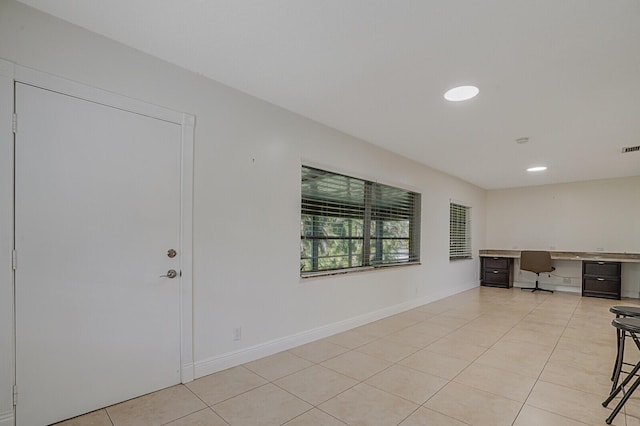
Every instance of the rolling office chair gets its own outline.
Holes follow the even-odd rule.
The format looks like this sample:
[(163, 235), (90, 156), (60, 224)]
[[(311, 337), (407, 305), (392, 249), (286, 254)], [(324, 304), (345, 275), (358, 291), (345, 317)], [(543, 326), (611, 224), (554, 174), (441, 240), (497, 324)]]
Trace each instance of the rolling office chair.
[(554, 291), (540, 288), (538, 282), (540, 273), (545, 272), (551, 272), (556, 269), (551, 264), (551, 257), (549, 252), (545, 251), (521, 251), (520, 260), (520, 269), (536, 273), (535, 288), (522, 288), (522, 290), (532, 290), (532, 292), (539, 291), (544, 291), (553, 293)]

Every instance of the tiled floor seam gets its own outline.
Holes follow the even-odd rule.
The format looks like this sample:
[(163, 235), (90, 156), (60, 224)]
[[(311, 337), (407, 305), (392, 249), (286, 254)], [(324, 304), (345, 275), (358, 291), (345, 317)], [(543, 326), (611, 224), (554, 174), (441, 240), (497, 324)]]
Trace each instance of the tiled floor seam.
[[(170, 425), (172, 423), (185, 418), (206, 410), (212, 410), (212, 408), (208, 406), (205, 406), (207, 407), (201, 409), (177, 418), (165, 423), (162, 423), (162, 426)], [(230, 424), (216, 413), (228, 426)]]
[(209, 408), (210, 408), (215, 411), (214, 406), (225, 402), (237, 397), (245, 394), (259, 388), (267, 385), (271, 383), (272, 382), (268, 382), (253, 387), (244, 391), (227, 398), (217, 401), (211, 404), (208, 404), (204, 401), (196, 394), (192, 391), (191, 392), (195, 395)]
[(397, 426), (401, 425), (404, 422), (422, 408), (423, 408), (423, 405), (418, 405), (418, 407), (410, 413), (399, 422), (395, 425)]
[[(455, 381), (455, 379), (472, 365), (479, 358), (493, 347), (504, 338), (504, 336), (510, 332), (513, 329), (521, 322), (523, 321), (526, 316), (526, 315), (522, 318), (522, 319), (513, 325), (513, 326), (503, 333), (501, 337), (489, 347), (473, 361), (468, 365), (464, 368), (452, 378), (449, 380), (450, 382)], [(528, 315), (539, 306), (542, 302), (539, 304), (535, 306), (537, 307), (532, 308), (527, 314)], [(493, 394), (493, 393), (485, 391), (481, 389), (473, 388), (475, 389), (483, 391), (489, 393)], [(495, 368), (500, 369), (499, 367), (495, 367)], [(551, 355), (553, 352), (552, 350)], [(508, 370), (503, 370), (506, 371)], [(474, 386), (469, 386), (472, 387)], [(521, 401), (516, 401), (519, 402)]]
[[(419, 321), (408, 324), (396, 329), (393, 326), (394, 330), (377, 336), (373, 336), (369, 334), (361, 333), (359, 334), (362, 336), (372, 340), (355, 347), (349, 347), (333, 342), (337, 346), (341, 347), (346, 351), (340, 354), (334, 355), (316, 362), (291, 352), (290, 355), (304, 360), (310, 365), (301, 369), (286, 374), (281, 377), (273, 378), (273, 369), (271, 372), (260, 368), (259, 370), (274, 379), (268, 378), (247, 367), (243, 363), (242, 366), (249, 372), (265, 381), (265, 383), (254, 386), (250, 389), (244, 391), (237, 394), (216, 402), (210, 405), (204, 402), (192, 389), (187, 386), (185, 386), (189, 391), (192, 394), (208, 408), (206, 408), (197, 410), (192, 413), (184, 415), (178, 418), (172, 420), (168, 423), (162, 423), (165, 425), (175, 421), (192, 415), (208, 409), (212, 410), (212, 412), (218, 414), (213, 407), (215, 405), (220, 404), (231, 399), (238, 397), (266, 385), (271, 384), (275, 387), (297, 399), (306, 403), (311, 407), (306, 411), (291, 418), (282, 423), (283, 425), (298, 417), (306, 414), (313, 410), (314, 408), (327, 415), (335, 419), (343, 424), (345, 421), (334, 416), (319, 408), (320, 405), (350, 390), (359, 385), (366, 385), (376, 389), (381, 392), (391, 395), (395, 397), (416, 405), (416, 402), (412, 401), (393, 392), (381, 388), (366, 382), (376, 375), (381, 374), (396, 366), (401, 366), (413, 370), (417, 372), (429, 374), (436, 377), (440, 377), (436, 374), (432, 373), (427, 373), (418, 369), (402, 365), (400, 363), (421, 350), (425, 350), (430, 353), (445, 356), (451, 356), (455, 358), (462, 359), (450, 354), (442, 352), (435, 352), (428, 350), (429, 346), (433, 345), (445, 339), (451, 338), (452, 334), (470, 324), (472, 324), (476, 321), (480, 320), (479, 324), (483, 324), (480, 327), (470, 327), (469, 330), (472, 334), (474, 332), (474, 328), (476, 333), (482, 333), (483, 328), (487, 327), (491, 328), (491, 332), (487, 331), (487, 335), (492, 337), (485, 340), (480, 340), (483, 342), (490, 342), (490, 339), (495, 339), (489, 346), (477, 345), (473, 342), (479, 339), (471, 339), (473, 335), (468, 335), (470, 340), (468, 344), (474, 346), (479, 346), (485, 349), (474, 358), (474, 360), (465, 359), (463, 360), (469, 363), (460, 371), (452, 377), (450, 376), (442, 378), (446, 383), (431, 395), (421, 404), (417, 403), (418, 407), (405, 416), (398, 424), (404, 422), (422, 408), (433, 411), (452, 419), (455, 419), (466, 424), (463, 420), (453, 416), (456, 415), (455, 411), (450, 414), (442, 412), (440, 408), (424, 407), (433, 397), (437, 395), (447, 386), (453, 382), (479, 391), (487, 394), (494, 395), (517, 402), (520, 406), (514, 419), (511, 423), (512, 425), (516, 423), (519, 417), (523, 412), (524, 406), (534, 407), (539, 410), (567, 419), (571, 419), (582, 424), (583, 423), (568, 415), (573, 415), (573, 413), (562, 414), (551, 411), (548, 406), (546, 409), (535, 406), (541, 404), (532, 405), (528, 403), (536, 386), (540, 383), (547, 383), (552, 384), (555, 386), (576, 392), (582, 392), (593, 396), (595, 395), (601, 397), (600, 393), (596, 392), (597, 389), (593, 389), (589, 386), (585, 387), (578, 382), (568, 381), (563, 384), (555, 384), (548, 381), (549, 380), (559, 381), (546, 376), (547, 380), (545, 380), (541, 379), (545, 370), (555, 364), (551, 363), (551, 359), (557, 351), (561, 351), (563, 356), (565, 350), (570, 349), (579, 350), (580, 346), (577, 346), (582, 339), (592, 335), (599, 340), (606, 342), (606, 338), (602, 339), (600, 336), (606, 337), (606, 331), (605, 327), (591, 327), (592, 318), (596, 325), (601, 323), (603, 318), (606, 318), (606, 314), (607, 313), (603, 311), (605, 304), (596, 303), (596, 301), (581, 299), (576, 303), (560, 296), (556, 298), (552, 295), (543, 295), (535, 294), (533, 300), (527, 301), (522, 301), (523, 297), (516, 296), (516, 293), (512, 293), (514, 297), (509, 298), (495, 297), (482, 297), (479, 303), (484, 303), (483, 307), (488, 305), (489, 309), (483, 308), (480, 314), (476, 316), (472, 319), (456, 317), (455, 315), (446, 315), (448, 309), (454, 309), (447, 303), (448, 308), (442, 309), (438, 314), (431, 314), (431, 312), (425, 311), (421, 311), (429, 314), (429, 316)], [(505, 336), (521, 325), (527, 324), (527, 321), (541, 325), (540, 333), (544, 333), (545, 325), (554, 329), (549, 329), (549, 342), (551, 345), (545, 343), (541, 345), (542, 341), (536, 341), (534, 333), (537, 332), (537, 325), (532, 325), (532, 327), (522, 328), (522, 331), (528, 335), (519, 337), (524, 342), (529, 341), (530, 345), (544, 346), (550, 349), (546, 357), (539, 357), (540, 361), (544, 361), (539, 372), (538, 373), (532, 386), (526, 394), (526, 398), (524, 398), (524, 402), (518, 401), (480, 388), (475, 386), (456, 382), (460, 375), (466, 371), (481, 357), (501, 342), (508, 342), (506, 341), (518, 342), (518, 333), (514, 331), (510, 337), (505, 340)], [(353, 385), (330, 397), (324, 401), (318, 402), (316, 399), (316, 404), (311, 403), (276, 384), (275, 382), (279, 380), (313, 367), (314, 366), (318, 366), (332, 371), (338, 374), (355, 379)], [(371, 352), (377, 352), (377, 355), (372, 355), (366, 352), (362, 352), (361, 348), (372, 343), (381, 341), (388, 338), (396, 333), (401, 332), (414, 326), (422, 324), (424, 325), (416, 330), (431, 330), (430, 325), (422, 323), (428, 323), (431, 318), (437, 316), (441, 316), (455, 318), (464, 321), (463, 323), (458, 325), (451, 329), (447, 328), (452, 324), (447, 324), (446, 319), (442, 318), (432, 324), (436, 330), (439, 326), (441, 332), (445, 332), (447, 334), (436, 336), (431, 336), (436, 340), (430, 341), (428, 345), (420, 346), (405, 342), (411, 342), (410, 338), (411, 334), (405, 336), (397, 343), (411, 347), (411, 352), (405, 355), (404, 352), (407, 348), (400, 348), (396, 350), (393, 350), (388, 353), (385, 351), (379, 351), (378, 347), (382, 347), (384, 345), (378, 345), (371, 348)], [(355, 352), (385, 361), (385, 362), (390, 364), (381, 370), (369, 375), (369, 376), (362, 379), (363, 375), (360, 375), (360, 378), (354, 378), (341, 372), (322, 365), (325, 362), (340, 356), (341, 355), (350, 352)], [(624, 407), (620, 414), (621, 415), (615, 419), (622, 424), (631, 424), (637, 418), (627, 413), (627, 407)], [(501, 308), (506, 308), (503, 310), (506, 320), (503, 324), (509, 328), (497, 327), (492, 328), (492, 320), (500, 321), (499, 313)], [(574, 359), (574, 356), (568, 357), (564, 357), (558, 358), (558, 362), (564, 363), (568, 361), (569, 365), (574, 365), (574, 360), (576, 364), (580, 361), (579, 357)], [(471, 304), (474, 301), (470, 298), (459, 300), (458, 304), (463, 310), (466, 305), (472, 309), (476, 308)], [(108, 409), (111, 407), (106, 407), (103, 409), (109, 422), (113, 426), (117, 426), (114, 422), (109, 414)], [(566, 321), (563, 320), (564, 315), (563, 313), (571, 309), (571, 313)], [(412, 316), (409, 315), (401, 320), (399, 319), (401, 322), (405, 319), (413, 320), (420, 315)], [(536, 314), (542, 315), (541, 320), (550, 321), (547, 323), (540, 321), (536, 321)], [(561, 331), (554, 341), (553, 338), (557, 331), (556, 327), (561, 328)], [(380, 334), (375, 327), (371, 327), (369, 330), (375, 334)], [(466, 333), (462, 333), (459, 337), (462, 342), (466, 341), (464, 337)], [(569, 343), (568, 348), (560, 347), (562, 342)], [(390, 326), (383, 323), (380, 323), (382, 329)], [(451, 347), (453, 353), (458, 346), (456, 344)], [(394, 354), (399, 354), (403, 356), (400, 358), (395, 358)], [(601, 310), (604, 314), (601, 318), (598, 314)], [(360, 341), (355, 334), (354, 341), (356, 342)], [(474, 347), (473, 354), (475, 354), (479, 348)], [(419, 342), (422, 343), (429, 339), (420, 339)], [(420, 331), (415, 331), (418, 333), (428, 335), (430, 333), (420, 333)], [(391, 316), (384, 318), (378, 321), (383, 321)], [(588, 391), (581, 390), (582, 388), (590, 389)], [(224, 419), (225, 424), (228, 424), (228, 420)], [(323, 356), (321, 352), (317, 352), (321, 357)], [(500, 369), (500, 366), (494, 366), (492, 367)], [(397, 419), (394, 419), (393, 424), (396, 424)], [(394, 359), (394, 361), (390, 361), (386, 358)], [(587, 354), (588, 355), (592, 354), (590, 350)], [(590, 424), (591, 420), (595, 421), (596, 419), (589, 419)], [(522, 290), (520, 294), (526, 294)], [(533, 313), (537, 310), (541, 311), (537, 313)], [(587, 421), (587, 418), (583, 418), (583, 421)], [(593, 315), (591, 312), (592, 308), (594, 311)], [(409, 340), (404, 341), (408, 336)], [(546, 342), (548, 339), (542, 339)], [(314, 357), (314, 359), (319, 359), (318, 357)], [(475, 384), (479, 386), (481, 384), (477, 383)], [(481, 319), (484, 315), (485, 319)], [(500, 330), (504, 328), (504, 332)], [(498, 331), (498, 334), (493, 334)], [(390, 426), (393, 423), (389, 422)], [(494, 314), (493, 308), (496, 312)], [(562, 310), (566, 308), (566, 311)], [(395, 315), (401, 315), (401, 313)], [(417, 341), (413, 343), (419, 343)], [(388, 343), (391, 345), (394, 343)], [(533, 349), (536, 346), (532, 346)], [(591, 365), (590, 363), (585, 365)], [(504, 371), (510, 371), (505, 369)], [(277, 369), (275, 373), (278, 373)], [(344, 341), (348, 343), (347, 340)]]
[[(552, 414), (552, 415), (561, 417), (573, 421), (571, 422), (576, 422), (584, 425), (589, 426), (589, 423), (585, 423), (576, 419), (569, 417), (565, 415), (553, 412), (543, 408), (537, 407), (530, 405), (530, 407), (533, 407), (544, 412)], [(512, 424), (513, 426), (518, 419), (518, 417), (520, 414), (519, 412)], [(528, 404), (525, 404), (527, 403), (523, 404), (523, 408)], [(603, 422), (604, 424), (604, 419)]]
[(108, 418), (111, 423), (112, 426), (116, 426), (113, 420), (106, 409), (106, 407), (104, 410), (106, 415), (107, 415)]
[[(320, 408), (320, 405), (350, 390), (359, 385), (363, 384), (374, 388), (380, 391), (404, 400), (412, 404), (417, 405), (417, 408), (399, 422), (398, 425), (404, 421), (414, 413), (426, 404), (426, 403), (431, 397), (430, 397), (420, 405), (415, 402), (407, 399), (402, 396), (389, 392), (388, 391), (367, 383), (367, 379), (368, 380), (377, 375), (391, 368), (396, 365), (400, 365), (399, 361), (393, 363), (387, 367), (369, 376), (346, 389), (317, 404), (314, 404), (294, 394), (278, 385), (275, 381), (269, 382), (272, 384), (293, 396), (313, 406), (310, 410), (307, 410), (307, 412), (315, 408), (329, 415), (332, 414), (328, 413)], [(314, 365), (319, 365), (324, 368), (326, 368), (339, 374), (344, 374), (334, 370), (328, 367), (323, 366), (318, 363)], [(294, 419), (289, 419), (283, 425), (289, 422)], [(305, 369), (289, 374), (290, 375), (296, 373)], [(284, 376), (282, 377), (275, 380), (278, 380), (288, 376)], [(439, 413), (447, 416), (448, 417), (452, 417), (443, 413)], [(337, 419), (342, 422), (345, 423), (342, 419)], [(411, 369), (419, 372), (421, 371), (415, 369)], [(418, 349), (417, 352), (423, 349)], [(410, 368), (410, 367), (403, 366), (403, 367)], [(377, 359), (382, 359), (381, 357)], [(310, 366), (306, 368), (311, 368)], [(303, 413), (299, 415), (303, 415)], [(445, 385), (444, 384), (443, 389)], [(335, 417), (336, 416), (330, 416)], [(389, 360), (384, 360), (387, 361)], [(357, 380), (359, 379), (354, 379)]]
[(205, 410), (210, 410), (214, 412), (221, 419), (228, 425), (230, 424), (223, 418), (221, 414), (216, 411), (213, 407), (213, 405), (221, 403), (251, 391), (267, 384), (266, 382), (265, 384), (257, 386), (253, 388), (234, 396), (214, 403), (210, 405), (206, 402), (197, 394), (191, 389), (188, 386), (184, 385), (187, 390), (188, 390), (206, 406), (204, 409), (198, 410), (174, 420), (164, 424), (169, 424), (183, 418)]
[[(567, 328), (568, 324), (575, 313), (578, 306), (577, 303), (573, 308), (572, 314), (567, 322), (567, 325), (565, 325), (561, 334), (557, 340), (547, 359), (537, 378), (523, 402), (514, 420), (514, 424), (520, 415), (536, 385), (540, 380), (540, 378), (549, 361), (549, 360), (555, 351), (560, 340), (564, 334)], [(542, 302), (536, 306), (540, 306), (543, 302)], [(557, 413), (553, 413), (551, 414), (560, 415)], [(534, 308), (529, 314), (536, 309)], [(569, 417), (563, 416), (561, 416), (567, 418)], [(574, 419), (570, 419), (573, 420), (578, 420)], [(523, 318), (521, 321), (525, 319)], [(541, 408), (535, 407), (539, 409)], [(544, 410), (548, 412), (550, 411)]]
[(316, 408), (312, 406), (311, 408), (301, 413), (290, 419), (289, 419), (279, 425), (281, 426), (285, 425), (290, 422), (302, 416), (303, 416)]
[[(531, 404), (527, 404), (526, 400), (523, 406), (528, 405), (537, 409), (551, 413), (557, 416), (561, 416), (562, 417), (567, 418), (576, 422), (583, 423), (585, 423), (575, 418), (569, 417), (561, 413), (555, 412), (536, 405)], [(566, 389), (575, 391), (575, 389), (564, 386), (559, 385), (555, 385)], [(600, 422), (604, 423), (604, 417)], [(612, 411), (611, 407), (606, 409)], [(624, 414), (622, 411), (618, 414)], [(625, 416), (625, 425), (626, 423), (626, 414)], [(546, 383), (550, 382), (546, 382), (542, 381), (542, 382)], [(582, 392), (584, 391), (579, 391)]]
[[(296, 398), (301, 400), (309, 404), (314, 408), (320, 409), (319, 406), (331, 399), (336, 397), (352, 389), (360, 384), (365, 382), (358, 382), (351, 386), (341, 391), (327, 399), (315, 404), (311, 402), (306, 400), (299, 396), (294, 394), (288, 390), (284, 388), (279, 385), (275, 381), (269, 383), (288, 393)], [(328, 369), (337, 373), (338, 374), (343, 374), (334, 370)], [(280, 380), (279, 378), (275, 380)], [(323, 367), (326, 368), (328, 367)], [(353, 379), (356, 380), (358, 379)]]
[[(469, 425), (470, 424), (463, 420), (459, 418), (451, 416), (451, 415), (438, 410), (437, 408), (433, 407), (426, 407), (425, 405), (428, 401), (427, 400), (421, 407), (434, 411), (440, 414), (453, 419), (462, 423), (465, 424)], [(428, 399), (431, 399), (434, 395), (435, 397), (435, 394), (430, 398)], [(470, 426), (474, 426), (472, 425), (470, 425)]]

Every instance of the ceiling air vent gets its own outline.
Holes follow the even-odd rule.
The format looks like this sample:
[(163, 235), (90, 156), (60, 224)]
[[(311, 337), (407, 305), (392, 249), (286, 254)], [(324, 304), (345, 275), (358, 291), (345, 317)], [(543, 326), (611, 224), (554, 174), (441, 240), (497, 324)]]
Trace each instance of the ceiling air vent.
[(623, 147), (622, 149), (622, 153), (625, 153), (636, 152), (640, 151), (640, 145), (636, 146), (630, 147)]

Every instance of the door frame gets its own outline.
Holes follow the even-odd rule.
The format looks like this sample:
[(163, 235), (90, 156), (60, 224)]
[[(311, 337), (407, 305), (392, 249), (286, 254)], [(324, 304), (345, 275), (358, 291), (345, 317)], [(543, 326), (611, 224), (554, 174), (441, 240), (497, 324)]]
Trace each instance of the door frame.
[(4, 384), (0, 388), (0, 426), (10, 426), (14, 424), (14, 414), (12, 386), (15, 382), (15, 334), (12, 253), (14, 243), (13, 212), (14, 160), (12, 121), (12, 115), (14, 108), (14, 93), (13, 88), (14, 64), (0, 59), (0, 261), (0, 347), (6, 348), (0, 355), (0, 383)]
[[(14, 83), (19, 82), (130, 112), (173, 123), (181, 126), (181, 168), (180, 185), (181, 191), (180, 208), (181, 224), (179, 245), (181, 278), (180, 283), (180, 375), (181, 384), (194, 380), (193, 333), (193, 159), (195, 115), (176, 111), (72, 81), (10, 62), (0, 58), (0, 94), (11, 93), (9, 106), (4, 101), (0, 101), (0, 199), (0, 246), (0, 294), (0, 300), (11, 300), (11, 329), (4, 324), (5, 318), (0, 318), (0, 343), (5, 343), (3, 339), (11, 339), (6, 345), (12, 350), (10, 354), (0, 354), (11, 358), (12, 378), (11, 382), (15, 384), (15, 311), (14, 275), (11, 260), (14, 243), (14, 139), (11, 117), (14, 110)], [(3, 413), (8, 391), (12, 393), (11, 389), (0, 389), (0, 426), (2, 426), (9, 413)], [(8, 379), (7, 375), (0, 364), (0, 379)], [(11, 111), (7, 118), (7, 106)], [(10, 244), (5, 244), (7, 235)]]

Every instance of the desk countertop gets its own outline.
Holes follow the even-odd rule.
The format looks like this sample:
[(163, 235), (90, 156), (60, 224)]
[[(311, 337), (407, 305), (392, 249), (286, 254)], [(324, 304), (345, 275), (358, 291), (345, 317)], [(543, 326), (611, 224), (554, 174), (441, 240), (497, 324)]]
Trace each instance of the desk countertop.
[[(550, 251), (551, 258), (557, 260), (599, 261), (622, 262), (631, 262), (640, 263), (640, 254), (636, 253), (616, 253), (594, 252)], [(501, 250), (483, 249), (479, 251), (480, 257), (497, 257), (520, 258), (520, 250)]]

